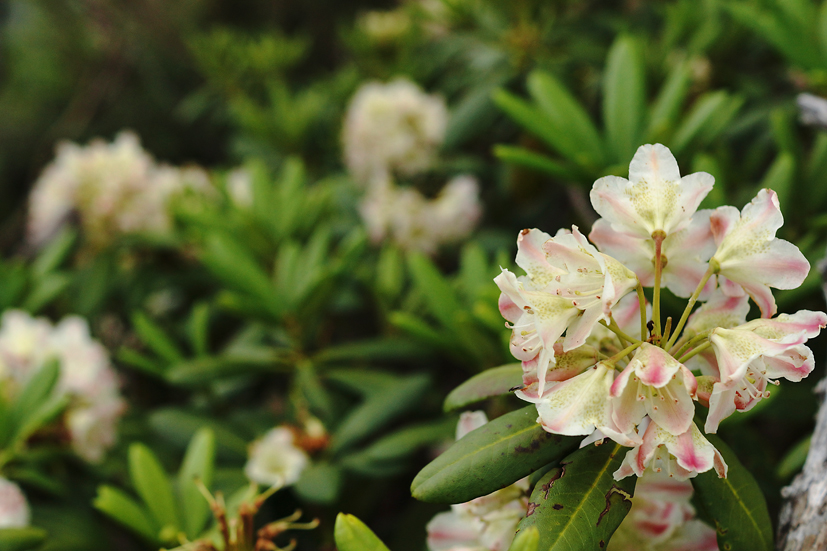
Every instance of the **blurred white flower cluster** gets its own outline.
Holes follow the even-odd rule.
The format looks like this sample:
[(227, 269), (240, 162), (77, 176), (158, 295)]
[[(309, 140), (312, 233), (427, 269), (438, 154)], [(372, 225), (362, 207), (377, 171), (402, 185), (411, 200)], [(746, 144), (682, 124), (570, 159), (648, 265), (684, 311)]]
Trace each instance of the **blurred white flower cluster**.
[(482, 213), (477, 180), (471, 175), (460, 175), (450, 180), (436, 198), (428, 199), (414, 188), (396, 186), (396, 177), (409, 177), (426, 171), (433, 166), (445, 135), (448, 115), (444, 100), (438, 96), (426, 94), (410, 81), (398, 79), (387, 84), (369, 83), (359, 89), (351, 102), (344, 122), (343, 139), (345, 162), (354, 180), (367, 189), (360, 210), (373, 242), (389, 238), (404, 248), (433, 254), (441, 244), (459, 241), (468, 235), (475, 226)]
[(44, 318), (34, 318), (24, 311), (10, 310), (5, 312), (0, 320), (0, 380), (6, 399), (17, 395), (33, 374), (54, 358), (61, 365), (57, 392), (67, 395), (70, 401), (63, 418), (74, 452), (87, 462), (96, 463), (102, 460), (106, 451), (115, 443), (117, 436), (117, 425), (126, 405), (119, 392), (117, 377), (104, 347), (91, 337), (87, 323), (82, 317), (68, 316), (55, 326)]
[(56, 158), (47, 166), (34, 186), (30, 196), (28, 228), (28, 241), (35, 246), (42, 246), (64, 225), (76, 216), (88, 242), (94, 247), (101, 248), (112, 242), (117, 236), (127, 234), (164, 234), (170, 230), (172, 222), (168, 207), (170, 200), (189, 189), (203, 192), (210, 188), (208, 175), (203, 169), (192, 167), (180, 168), (158, 163), (141, 146), (138, 136), (125, 130), (119, 134), (111, 144), (97, 138), (85, 146), (64, 142), (58, 145)]
[(310, 455), (328, 446), (329, 435), (320, 421), (313, 417), (307, 417), (301, 427), (289, 425), (280, 425), (270, 430), (262, 437), (251, 444), (249, 448), (249, 458), (244, 470), (248, 480), (264, 486), (281, 487), (292, 485), (297, 482), (305, 468), (312, 464)]
[(30, 522), (30, 509), (27, 500), (18, 485), (0, 476), (0, 529), (11, 528), (16, 528), (28, 526)]
[[(451, 511), (438, 514), (427, 525), (427, 543), (429, 551), (506, 551), (514, 538), (518, 523), (525, 515), (528, 504), (528, 479), (524, 478), (509, 486), (486, 496), (482, 496), (465, 503), (452, 505)], [(460, 439), (468, 433), (486, 424), (488, 421), (484, 411), (462, 412), (457, 428), (456, 439)]]

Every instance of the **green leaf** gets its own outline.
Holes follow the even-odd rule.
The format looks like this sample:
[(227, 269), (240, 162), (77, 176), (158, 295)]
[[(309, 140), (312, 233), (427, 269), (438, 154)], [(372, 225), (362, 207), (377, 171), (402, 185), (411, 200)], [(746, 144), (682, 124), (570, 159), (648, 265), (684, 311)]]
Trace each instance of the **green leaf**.
[(499, 144), (494, 146), (493, 153), (497, 158), (504, 162), (525, 167), (542, 172), (561, 179), (571, 180), (578, 182), (577, 177), (579, 174), (570, 167), (563, 163), (554, 160), (543, 154), (520, 147)]
[(274, 287), (268, 276), (260, 267), (248, 251), (236, 242), (224, 236), (215, 234), (208, 237), (202, 260), (211, 271), (233, 289), (249, 294), (260, 302), (260, 306), (273, 315), (277, 316), (281, 314), (282, 306), (276, 297)]
[(701, 141), (703, 135), (708, 135), (713, 130), (720, 128), (721, 124), (726, 124), (731, 117), (730, 112), (735, 107), (740, 107), (740, 100), (730, 97), (724, 90), (705, 94), (698, 99), (677, 129), (670, 143), (670, 149), (676, 154), (680, 153), (694, 142)]
[(23, 309), (29, 312), (33, 313), (40, 310), (59, 296), (71, 284), (71, 278), (67, 275), (59, 273), (50, 273), (34, 281), (34, 286), (26, 297), (22, 305)]
[(772, 524), (762, 492), (754, 478), (725, 443), (719, 438), (713, 435), (707, 435), (708, 439), (721, 453), (728, 466), (727, 478), (722, 479), (712, 470), (700, 474), (692, 480), (696, 495), (706, 514), (715, 525), (719, 548), (731, 551), (772, 551), (774, 547)]
[(645, 80), (644, 67), (636, 42), (630, 36), (621, 36), (613, 44), (608, 54), (603, 84), (603, 113), (608, 145), (613, 149), (616, 161), (626, 162), (632, 158), (641, 141), (641, 136), (645, 106)]
[(93, 502), (94, 507), (117, 522), (151, 542), (157, 541), (160, 528), (148, 512), (131, 497), (117, 488), (111, 486), (103, 485), (98, 487), (98, 493)]
[(502, 89), (498, 89), (491, 95), (495, 104), (510, 117), (529, 132), (545, 142), (548, 146), (562, 154), (558, 146), (562, 140), (555, 129), (553, 121), (542, 111), (524, 100)]
[(198, 430), (190, 442), (181, 465), (176, 483), (179, 499), (182, 506), (184, 524), (183, 528), (189, 538), (193, 540), (201, 533), (210, 514), (209, 504), (198, 488), (195, 482), (198, 478), (208, 489), (212, 483), (214, 468), (216, 444), (214, 432), (206, 427)]
[(567, 551), (577, 549), (605, 549), (612, 535), (630, 510), (636, 477), (628, 477), (620, 481), (614, 481), (613, 473), (619, 468), (628, 449), (608, 440), (600, 446), (588, 446), (573, 453), (563, 460), (558, 467), (552, 469), (537, 483), (531, 496), (526, 517), (519, 523), (519, 532), (535, 526), (539, 533), (538, 549), (542, 551)]
[(242, 375), (262, 373), (272, 373), (284, 370), (285, 356), (270, 348), (260, 348), (262, 349), (249, 350), (248, 354), (236, 352), (214, 357), (203, 357), (177, 363), (166, 370), (164, 376), (170, 383), (184, 385), (206, 385), (218, 378)]
[(534, 71), (528, 76), (527, 85), (529, 92), (539, 107), (547, 116), (552, 126), (551, 130), (556, 136), (556, 148), (565, 157), (581, 166), (591, 166), (603, 164), (605, 157), (603, 141), (585, 109), (557, 79), (550, 74), (542, 71)]
[(193, 351), (197, 356), (204, 356), (208, 353), (210, 308), (208, 303), (201, 302), (194, 306), (190, 315), (187, 326), (188, 333)]
[(336, 545), (339, 551), (390, 551), (376, 535), (355, 516), (342, 513), (337, 514), (334, 530), (334, 534)]
[(580, 439), (564, 437), (547, 433), (537, 422), (536, 408), (532, 405), (502, 416), (469, 433), (420, 471), (410, 487), (414, 498), (424, 501), (442, 503), (461, 503), (506, 487), (544, 465), (558, 459), (577, 447)]
[(172, 487), (166, 473), (154, 453), (147, 447), (140, 443), (133, 443), (129, 448), (129, 469), (132, 482), (136, 491), (143, 501), (157, 523), (163, 532), (169, 525), (177, 528), (181, 526), (178, 516)]
[(536, 527), (532, 526), (518, 532), (509, 549), (509, 551), (537, 551), (539, 547), (539, 541), (540, 537), (539, 532)]
[(351, 471), (366, 475), (378, 475), (390, 472), (395, 473), (405, 466), (401, 462), (418, 449), (424, 446), (452, 437), (455, 429), (456, 423), (454, 418), (407, 427), (381, 438), (366, 448), (343, 458), (341, 464)]
[(422, 354), (422, 347), (406, 338), (380, 338), (361, 341), (352, 341), (344, 344), (328, 347), (321, 350), (313, 357), (315, 363), (329, 363), (359, 361), (403, 360)]
[(418, 289), (423, 295), (431, 313), (446, 327), (452, 327), (456, 320), (456, 316), (463, 308), (454, 290), (430, 259), (419, 253), (412, 253), (409, 257), (409, 267), (413, 281)]
[(342, 483), (342, 473), (340, 467), (323, 462), (315, 462), (302, 471), (301, 476), (293, 488), (301, 498), (310, 502), (329, 505), (335, 502), (338, 497)]
[(69, 255), (77, 239), (78, 234), (77, 230), (66, 227), (51, 239), (46, 246), (33, 262), (31, 267), (33, 276), (41, 277), (57, 269)]
[(812, 435), (809, 435), (793, 446), (784, 456), (779, 463), (776, 472), (779, 479), (787, 479), (799, 471), (803, 466), (806, 461), (811, 445)]
[(183, 359), (183, 355), (176, 345), (173, 340), (168, 337), (165, 331), (151, 320), (148, 316), (141, 312), (135, 312), (132, 316), (133, 327), (143, 342), (154, 352), (161, 358), (171, 363), (179, 362)]
[(25, 551), (37, 549), (46, 540), (47, 534), (44, 530), (34, 527), (24, 527), (22, 528), (6, 528), (0, 529), (0, 548), (4, 551)]
[(778, 155), (768, 170), (764, 178), (760, 183), (759, 190), (763, 188), (769, 188), (776, 192), (781, 211), (785, 217), (790, 215), (791, 209), (796, 207), (792, 200), (796, 178), (796, 162), (794, 157), (791, 152), (784, 151)]
[(219, 452), (235, 460), (247, 458), (247, 440), (238, 435), (236, 431), (226, 425), (215, 420), (202, 417), (188, 411), (170, 408), (155, 410), (149, 417), (149, 425), (168, 442), (175, 443), (182, 447), (184, 442), (189, 442), (195, 433), (203, 427), (208, 427), (214, 432)]
[(14, 439), (26, 437), (38, 427), (33, 427), (32, 423), (42, 415), (41, 408), (48, 404), (60, 374), (60, 366), (58, 360), (50, 360), (41, 368), (34, 373), (11, 408), (9, 413), (11, 421), (8, 427), (12, 433), (4, 436)]
[(430, 386), (430, 378), (426, 375), (413, 375), (404, 378), (400, 378), (397, 382), (380, 392), (368, 396), (364, 402), (349, 413), (333, 435), (331, 442), (331, 450), (335, 453), (342, 450), (386, 426), (401, 415), (418, 404), (423, 396)]
[(165, 367), (157, 360), (144, 355), (132, 349), (125, 347), (118, 349), (117, 356), (118, 360), (126, 364), (142, 371), (148, 374), (158, 377), (163, 377), (165, 373)]
[(675, 65), (655, 100), (650, 113), (650, 118), (646, 136), (648, 142), (661, 141), (668, 131), (675, 126), (679, 114), (688, 94), (692, 79), (691, 68), (689, 62), (683, 62)]
[(445, 412), (457, 410), (484, 399), (508, 393), (513, 387), (522, 385), (522, 379), (523, 371), (520, 363), (514, 363), (486, 370), (471, 378), (454, 389), (445, 400), (443, 408)]

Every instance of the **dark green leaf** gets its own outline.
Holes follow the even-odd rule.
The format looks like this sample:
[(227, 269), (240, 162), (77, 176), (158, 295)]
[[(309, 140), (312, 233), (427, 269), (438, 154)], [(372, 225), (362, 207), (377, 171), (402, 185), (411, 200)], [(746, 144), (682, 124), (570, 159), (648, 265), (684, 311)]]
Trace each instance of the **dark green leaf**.
[(301, 476), (293, 488), (301, 498), (307, 501), (323, 504), (332, 504), (338, 498), (342, 480), (342, 475), (340, 467), (323, 462), (315, 462), (302, 471)]
[(558, 459), (577, 447), (580, 439), (550, 434), (544, 431), (537, 421), (536, 408), (532, 405), (502, 416), (467, 434), (450, 448), (420, 471), (412, 483), (411, 490), (415, 498), (424, 501), (442, 503), (461, 503), (506, 487), (544, 465)]
[(575, 179), (578, 175), (577, 171), (573, 170), (570, 166), (550, 158), (546, 155), (520, 147), (507, 145), (495, 145), (493, 149), (494, 155), (499, 159), (505, 162), (543, 172), (555, 177), (565, 179)]
[(156, 432), (170, 442), (175, 443), (183, 448), (183, 443), (189, 442), (195, 433), (203, 427), (208, 427), (214, 432), (219, 452), (236, 460), (247, 458), (247, 441), (238, 435), (236, 431), (226, 425), (215, 420), (202, 417), (187, 411), (169, 408), (156, 410), (150, 415), (149, 424)]
[(559, 145), (561, 138), (557, 133), (553, 123), (547, 115), (536, 107), (522, 99), (502, 89), (498, 89), (491, 95), (495, 104), (510, 117), (528, 131), (559, 152)]
[(369, 340), (349, 342), (345, 344), (328, 347), (318, 352), (312, 359), (318, 363), (329, 363), (359, 360), (395, 360), (406, 359), (422, 354), (422, 347), (407, 339), (401, 338), (378, 338)]
[(59, 378), (60, 372), (59, 361), (51, 360), (34, 373), (11, 408), (10, 413), (11, 422), (9, 428), (12, 432), (4, 437), (18, 438), (28, 436), (32, 430), (36, 430), (36, 427), (32, 427), (32, 423), (37, 417), (42, 407), (49, 403), (51, 395)]
[(561, 154), (578, 165), (589, 166), (602, 164), (605, 158), (604, 147), (601, 137), (584, 108), (558, 80), (549, 73), (541, 71), (534, 71), (528, 76), (527, 85), (529, 92), (543, 113), (547, 115), (552, 126), (550, 130), (556, 134), (556, 147)]
[(430, 311), (445, 327), (452, 327), (456, 320), (456, 314), (462, 310), (462, 306), (454, 290), (445, 277), (439, 271), (432, 261), (422, 254), (412, 253), (409, 257), (409, 266), (412, 278), (419, 291), (424, 297)]
[(486, 370), (463, 383), (452, 391), (445, 400), (443, 408), (446, 412), (456, 410), (484, 399), (508, 393), (513, 387), (522, 385), (522, 367), (520, 363), (514, 363)]
[(132, 316), (133, 325), (135, 330), (145, 344), (161, 358), (171, 363), (177, 362), (183, 360), (183, 355), (174, 342), (167, 335), (165, 331), (142, 312), (135, 312)]
[(772, 551), (774, 547), (772, 524), (763, 494), (753, 476), (740, 462), (737, 457), (721, 439), (713, 435), (707, 435), (708, 439), (721, 453), (728, 466), (727, 478), (722, 479), (712, 470), (700, 474), (692, 480), (697, 498), (702, 505), (705, 513), (716, 527), (719, 548), (729, 551)]
[(6, 528), (0, 529), (0, 548), (4, 551), (25, 551), (37, 549), (46, 539), (47, 534), (44, 530), (34, 527), (24, 527), (22, 528)]
[(630, 36), (621, 36), (613, 44), (608, 54), (603, 84), (603, 111), (607, 142), (613, 150), (616, 161), (626, 162), (632, 158), (641, 141), (645, 104), (645, 76), (643, 63), (636, 42)]
[(386, 426), (398, 417), (418, 404), (424, 394), (430, 388), (430, 378), (426, 375), (412, 375), (399, 380), (381, 392), (369, 395), (363, 403), (351, 411), (332, 436), (331, 449), (334, 453), (342, 450)]
[(176, 486), (184, 518), (184, 529), (188, 537), (193, 540), (201, 533), (210, 514), (209, 504), (197, 487), (196, 478), (207, 488), (211, 487), (213, 477), (216, 445), (213, 431), (206, 427), (198, 430), (190, 442), (179, 470)]
[(155, 521), (148, 512), (131, 497), (115, 487), (103, 485), (98, 487), (98, 493), (93, 503), (94, 507), (124, 526), (151, 542), (156, 542), (158, 538), (159, 528)]
[(164, 530), (167, 526), (180, 527), (177, 510), (172, 487), (166, 473), (155, 455), (149, 448), (140, 443), (133, 443), (129, 449), (129, 467), (130, 475), (134, 488), (143, 501), (158, 525)]
[(689, 62), (684, 62), (675, 65), (664, 84), (651, 109), (649, 124), (646, 137), (647, 141), (662, 141), (667, 132), (677, 123), (677, 119), (688, 93), (692, 80), (691, 66)]
[(258, 350), (251, 350), (249, 354), (235, 353), (214, 357), (205, 357), (182, 362), (172, 366), (166, 370), (165, 377), (170, 383), (186, 385), (206, 385), (219, 378), (233, 376), (261, 373), (270, 373), (284, 371), (286, 357), (269, 348), (262, 348)]
[(336, 545), (339, 551), (389, 551), (388, 549), (376, 535), (355, 516), (342, 513), (338, 513), (336, 520), (334, 530)]
[(779, 463), (776, 471), (777, 477), (783, 480), (790, 477), (802, 468), (806, 460), (811, 444), (812, 435), (809, 435), (793, 446), (784, 456)]
[(612, 535), (630, 510), (636, 477), (628, 477), (620, 481), (614, 481), (613, 473), (619, 468), (628, 449), (608, 440), (600, 446), (588, 446), (573, 453), (563, 460), (558, 467), (553, 468), (537, 483), (531, 496), (526, 517), (519, 524), (519, 532), (534, 526), (540, 532), (538, 551), (567, 551), (577, 549), (605, 549)]

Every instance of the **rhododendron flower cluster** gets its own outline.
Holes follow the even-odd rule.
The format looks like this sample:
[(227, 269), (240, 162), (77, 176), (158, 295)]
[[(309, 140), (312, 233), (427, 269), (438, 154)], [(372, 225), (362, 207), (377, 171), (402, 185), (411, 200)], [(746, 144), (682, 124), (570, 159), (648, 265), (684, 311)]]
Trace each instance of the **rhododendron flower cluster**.
[(69, 404), (63, 416), (63, 422), (70, 438), (73, 450), (82, 458), (91, 463), (100, 463), (108, 449), (113, 446), (117, 438), (117, 424), (127, 405), (120, 395), (118, 380), (105, 348), (91, 337), (86, 320), (77, 316), (69, 316), (54, 326), (44, 318), (34, 318), (24, 311), (10, 310), (4, 313), (0, 322), (0, 386), (5, 398), (12, 398), (18, 394), (34, 373), (51, 360), (59, 361), (60, 374), (56, 391), (69, 397)]
[[(486, 496), (479, 497), (466, 503), (452, 505), (451, 511), (438, 514), (427, 525), (427, 543), (429, 551), (506, 551), (512, 543), (519, 521), (524, 517), (528, 502), (528, 479), (522, 479), (513, 484)], [(462, 413), (457, 428), (456, 435), (457, 441), (469, 432), (486, 424), (488, 420), (484, 412), (476, 411)]]
[[(523, 386), (516, 395), (535, 404), (543, 429), (554, 434), (587, 436), (583, 444), (608, 438), (630, 448), (615, 478), (661, 472), (681, 480), (712, 469), (725, 478), (728, 466), (703, 433), (715, 433), (720, 423), (733, 412), (749, 410), (769, 395), (767, 387), (782, 380), (799, 381), (814, 369), (813, 355), (805, 343), (827, 325), (826, 313), (809, 311), (778, 315), (771, 289), (793, 289), (805, 281), (810, 265), (796, 246), (775, 236), (783, 221), (776, 193), (765, 188), (740, 211), (727, 205), (710, 211), (697, 209), (715, 182), (708, 173), (681, 176), (676, 162), (668, 148), (659, 144), (641, 146), (630, 163), (629, 179), (609, 175), (596, 181), (589, 197), (600, 217), (587, 237), (576, 226), (552, 236), (536, 229), (524, 230), (518, 235), (516, 263), (526, 274), (518, 276), (505, 269), (495, 280), (501, 291), (499, 308), (512, 332), (511, 352), (523, 365)], [(663, 287), (689, 301), (680, 318), (661, 320), (660, 294)], [(710, 408), (702, 431), (695, 423), (696, 402)], [(761, 317), (747, 322), (750, 299), (757, 305)], [(652, 288), (649, 301), (644, 288)]]
[(716, 532), (713, 528), (696, 518), (696, 512), (691, 503), (693, 488), (690, 482), (667, 477), (664, 473), (648, 472), (636, 482), (631, 510), (612, 537), (607, 551), (718, 551)]
[(444, 100), (439, 96), (426, 94), (410, 81), (398, 79), (387, 84), (369, 83), (358, 90), (351, 102), (344, 121), (342, 137), (345, 162), (353, 179), (367, 190), (359, 208), (373, 242), (389, 239), (406, 249), (417, 250), (433, 254), (441, 244), (459, 241), (470, 233), (476, 225), (482, 212), (477, 179), (469, 175), (460, 175), (449, 180), (437, 196), (430, 200), (415, 188), (398, 186), (396, 180), (427, 172), (436, 162), (438, 149), (444, 140), (448, 116)]
[(111, 144), (96, 139), (86, 146), (65, 142), (58, 145), (56, 159), (46, 167), (32, 190), (29, 203), (28, 241), (37, 247), (45, 243), (76, 214), (87, 240), (94, 247), (104, 247), (119, 235), (143, 233), (162, 234), (169, 231), (172, 223), (168, 206), (172, 198), (190, 189), (203, 193), (211, 188), (206, 172), (196, 167), (180, 168), (157, 163), (141, 146), (138, 136), (131, 132), (121, 132)]

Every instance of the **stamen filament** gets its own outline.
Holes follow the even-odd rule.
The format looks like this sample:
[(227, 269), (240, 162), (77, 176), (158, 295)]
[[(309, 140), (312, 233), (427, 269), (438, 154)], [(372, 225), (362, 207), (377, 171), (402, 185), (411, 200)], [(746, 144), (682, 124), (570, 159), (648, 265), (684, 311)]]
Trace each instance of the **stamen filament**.
[(711, 342), (708, 341), (695, 348), (677, 360), (681, 363), (685, 363), (689, 359), (711, 347)]
[(671, 348), (684, 326), (699, 296), (705, 287), (710, 277), (719, 271), (720, 266), (714, 258), (710, 260), (708, 268), (689, 300), (687, 305), (672, 336), (664, 348), (667, 349)]

